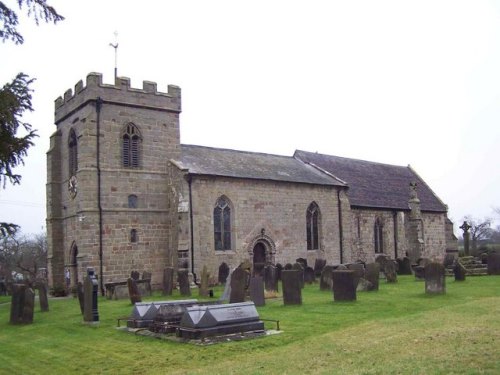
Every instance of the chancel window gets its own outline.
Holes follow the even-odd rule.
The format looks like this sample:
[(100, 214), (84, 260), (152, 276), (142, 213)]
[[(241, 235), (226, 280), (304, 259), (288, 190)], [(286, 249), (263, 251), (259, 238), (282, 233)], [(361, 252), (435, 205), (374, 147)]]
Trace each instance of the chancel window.
[(215, 250), (231, 250), (231, 208), (229, 204), (229, 200), (223, 196), (218, 199), (214, 208), (213, 214), (214, 222), (214, 230)]
[(374, 243), (375, 253), (383, 253), (383, 226), (382, 222), (380, 218), (375, 219), (374, 232)]
[(309, 206), (307, 210), (306, 217), (307, 244), (307, 250), (317, 250), (320, 248), (319, 243), (319, 231), (320, 217), (320, 213), (318, 205), (313, 201)]
[(134, 124), (131, 123), (126, 126), (124, 131), (122, 135), (122, 161), (123, 167), (138, 168), (140, 165), (140, 148), (141, 138), (140, 133), (138, 129)]
[(68, 152), (69, 172), (69, 176), (73, 176), (75, 175), (78, 168), (78, 162), (77, 141), (77, 137), (75, 131), (71, 128), (69, 135), (68, 144), (69, 154)]

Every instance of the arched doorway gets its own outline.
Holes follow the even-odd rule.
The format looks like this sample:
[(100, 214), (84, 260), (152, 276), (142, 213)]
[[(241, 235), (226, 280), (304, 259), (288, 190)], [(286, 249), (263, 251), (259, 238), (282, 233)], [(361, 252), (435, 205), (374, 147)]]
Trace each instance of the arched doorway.
[(263, 274), (264, 268), (266, 264), (266, 246), (261, 242), (257, 242), (259, 243), (256, 243), (253, 249), (253, 275), (256, 276), (264, 276)]

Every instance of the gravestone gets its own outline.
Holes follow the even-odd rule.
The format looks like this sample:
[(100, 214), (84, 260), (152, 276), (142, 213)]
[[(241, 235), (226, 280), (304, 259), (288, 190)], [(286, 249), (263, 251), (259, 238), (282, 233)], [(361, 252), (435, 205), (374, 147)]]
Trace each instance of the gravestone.
[(127, 278), (127, 283), (130, 301), (133, 306), (135, 303), (142, 302), (141, 294), (137, 285), (137, 281), (136, 280), (132, 278)]
[(229, 302), (231, 290), (231, 278), (232, 272), (230, 272), (228, 277), (227, 277), (225, 286), (222, 295), (219, 300), (221, 302)]
[(465, 281), (466, 279), (466, 268), (459, 262), (461, 261), (456, 260), (453, 266), (453, 271), (455, 279), (455, 281)]
[(418, 266), (414, 266), (413, 269), (415, 276), (415, 280), (418, 281), (424, 281), (425, 279), (425, 268), (424, 266), (416, 265)]
[(493, 252), (488, 255), (487, 261), (487, 265), (488, 275), (500, 275), (500, 253)]
[(349, 270), (334, 270), (332, 274), (333, 276), (333, 293), (334, 301), (352, 301), (356, 300), (355, 271)]
[(316, 281), (314, 271), (315, 270), (311, 267), (307, 266), (304, 270), (304, 282), (308, 284), (311, 284), (315, 282)]
[(425, 266), (425, 290), (426, 294), (444, 294), (446, 290), (445, 285), (445, 270), (444, 266), (440, 263), (431, 262)]
[(284, 267), (283, 266), (281, 263), (277, 263), (276, 266), (277, 280), (280, 281), (281, 279), (281, 272), (282, 272)]
[(365, 270), (364, 268), (364, 264), (360, 263), (352, 263), (346, 265), (348, 270), (350, 270), (354, 271), (354, 281), (355, 287), (357, 287), (360, 279), (364, 277)]
[(78, 282), (77, 285), (77, 295), (81, 312), (82, 316), (84, 313), (84, 291), (83, 284), (82, 282)]
[(278, 290), (278, 284), (277, 269), (275, 266), (271, 265), (267, 265), (265, 268), (264, 273), (264, 278), (265, 290), (269, 291), (273, 291), (277, 292)]
[(12, 284), (12, 296), (11, 301), (10, 320), (10, 324), (30, 324), (33, 322), (34, 308), (34, 297), (35, 295), (32, 289), (28, 286), (24, 284)]
[(210, 276), (207, 269), (206, 265), (204, 265), (202, 271), (199, 292), (200, 297), (207, 298), (209, 295), (208, 287), (209, 279)]
[(144, 271), (142, 275), (142, 279), (145, 280), (151, 280), (152, 276), (152, 273), (148, 271)]
[(390, 259), (388, 255), (382, 254), (380, 255), (378, 255), (375, 260), (376, 263), (379, 263), (380, 267), (380, 271), (384, 273), (385, 275), (385, 267), (388, 262), (390, 262)]
[(283, 269), (284, 270), (291, 270), (293, 269), (293, 265), (290, 263), (286, 263)]
[(316, 277), (320, 277), (323, 269), (326, 265), (326, 260), (324, 259), (317, 258), (315, 261), (314, 268), (314, 272)]
[(84, 278), (84, 322), (94, 323), (99, 321), (98, 308), (98, 283), (93, 268), (87, 268), (87, 274)]
[(292, 265), (292, 270), (296, 270), (300, 272), (300, 285), (302, 289), (304, 286), (304, 269), (301, 263), (300, 263), (297, 262)]
[(136, 281), (140, 279), (140, 275), (139, 271), (131, 271), (131, 273), (130, 277), (135, 280), (136, 280)]
[(384, 268), (384, 272), (386, 277), (386, 281), (389, 283), (396, 283), (397, 281), (397, 275), (396, 264), (391, 260), (389, 260), (385, 263)]
[(302, 305), (301, 287), (302, 279), (302, 274), (300, 270), (284, 270), (282, 273), (282, 281), (283, 297), (284, 305)]
[(167, 295), (168, 296), (172, 295), (173, 290), (174, 286), (174, 268), (172, 267), (166, 267), (163, 272), (163, 276), (162, 289), (163, 295)]
[(248, 272), (238, 266), (231, 274), (231, 288), (229, 302), (234, 303), (244, 302), (245, 300)]
[(307, 259), (303, 258), (298, 258), (296, 259), (296, 263), (302, 264), (301, 265), (304, 270), (308, 265), (307, 262)]
[(324, 291), (326, 290), (331, 291), (333, 287), (333, 278), (332, 274), (333, 270), (333, 266), (327, 265), (323, 268), (320, 279), (320, 290)]
[(31, 324), (33, 323), (35, 304), (35, 294), (34, 290), (30, 287), (26, 287), (25, 294), (23, 312), (22, 316), (23, 324)]
[(372, 289), (373, 287), (371, 283), (363, 277), (359, 279), (358, 282), (356, 290), (359, 291), (368, 291)]
[(189, 275), (187, 270), (179, 270), (178, 273), (178, 281), (180, 293), (181, 296), (191, 296), (191, 292), (189, 279)]
[(36, 283), (39, 297), (40, 308), (42, 312), (46, 312), (49, 311), (48, 292), (47, 284), (43, 281), (42, 282), (41, 280)]
[(374, 263), (370, 263), (366, 264), (365, 272), (365, 276), (364, 278), (370, 283), (368, 286), (368, 291), (378, 291), (379, 287), (380, 265), (379, 263), (375, 262)]
[(229, 275), (229, 270), (230, 272), (229, 266), (224, 262), (222, 262), (218, 270), (218, 282), (221, 284), (225, 284), (227, 279)]
[(398, 274), (401, 275), (410, 275), (412, 274), (411, 261), (409, 257), (405, 257), (403, 258), (399, 258), (397, 259), (398, 263)]
[(255, 276), (250, 279), (250, 284), (249, 288), (250, 290), (250, 299), (254, 302), (255, 306), (264, 306), (265, 304), (264, 288), (264, 284), (263, 280), (261, 276)]

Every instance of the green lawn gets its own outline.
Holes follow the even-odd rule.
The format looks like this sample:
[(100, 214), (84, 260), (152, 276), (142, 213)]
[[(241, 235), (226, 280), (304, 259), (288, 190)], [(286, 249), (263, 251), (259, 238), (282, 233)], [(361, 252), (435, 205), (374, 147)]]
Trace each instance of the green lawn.
[[(332, 293), (319, 291), (318, 284), (304, 287), (302, 306), (283, 306), (281, 299), (267, 300), (265, 307), (258, 308), (261, 318), (280, 320), (281, 334), (251, 340), (203, 346), (174, 342), (133, 335), (116, 329), (116, 318), (131, 313), (130, 301), (99, 300), (100, 325), (96, 326), (83, 325), (77, 299), (50, 299), (50, 312), (41, 313), (37, 305), (34, 324), (25, 326), (10, 326), (9, 321), (10, 306), (4, 299), (0, 300), (0, 374), (89, 374), (93, 373), (126, 374), (184, 374), (188, 373), (211, 374), (262, 374), (266, 373), (285, 374), (500, 374), (500, 276), (468, 277), (465, 282), (457, 282), (447, 277), (447, 294), (430, 296), (424, 294), (424, 283), (415, 281), (412, 276), (400, 276), (397, 284), (381, 283), (379, 292), (358, 292), (356, 302), (333, 302)], [(268, 329), (276, 328), (274, 323), (266, 323)], [(158, 295), (150, 300), (165, 300)]]

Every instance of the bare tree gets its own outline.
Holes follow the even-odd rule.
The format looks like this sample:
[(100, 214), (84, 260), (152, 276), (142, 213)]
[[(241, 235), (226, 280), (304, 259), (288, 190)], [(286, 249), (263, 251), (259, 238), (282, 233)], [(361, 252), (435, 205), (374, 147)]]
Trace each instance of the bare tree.
[(469, 215), (464, 217), (464, 221), (466, 221), (470, 226), (470, 237), (472, 244), (472, 250), (475, 255), (477, 251), (477, 245), (479, 241), (489, 239), (493, 233), (493, 229), (491, 228), (492, 218), (485, 218), (481, 220), (475, 218)]

